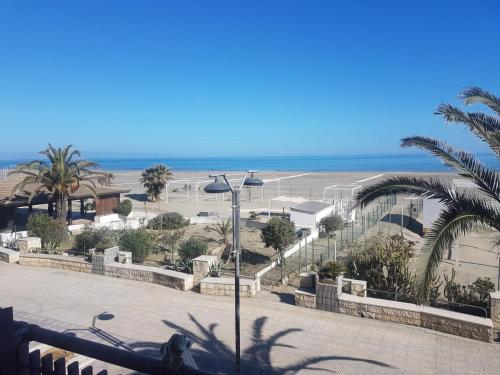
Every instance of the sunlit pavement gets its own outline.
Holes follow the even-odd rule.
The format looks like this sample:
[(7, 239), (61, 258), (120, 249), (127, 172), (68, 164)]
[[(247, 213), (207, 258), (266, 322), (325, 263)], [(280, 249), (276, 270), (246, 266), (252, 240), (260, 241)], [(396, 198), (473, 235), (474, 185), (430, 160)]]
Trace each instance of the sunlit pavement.
[[(79, 335), (151, 354), (175, 332), (185, 333), (194, 340), (193, 355), (201, 369), (219, 373), (233, 373), (233, 298), (205, 296), (190, 292), (181, 292), (160, 286), (150, 284), (58, 270), (12, 265), (0, 263), (0, 307), (14, 306), (17, 319), (26, 320), (61, 332), (75, 327)], [(345, 374), (482, 374), (497, 374), (500, 367), (500, 345), (483, 343), (418, 328), (299, 308), (290, 305), (260, 300), (242, 300), (242, 344), (244, 373), (252, 374), (267, 373), (325, 373), (329, 371)], [(93, 326), (93, 318), (107, 312), (106, 319), (95, 319), (94, 329), (84, 329)], [(312, 367), (325, 370), (313, 371)]]

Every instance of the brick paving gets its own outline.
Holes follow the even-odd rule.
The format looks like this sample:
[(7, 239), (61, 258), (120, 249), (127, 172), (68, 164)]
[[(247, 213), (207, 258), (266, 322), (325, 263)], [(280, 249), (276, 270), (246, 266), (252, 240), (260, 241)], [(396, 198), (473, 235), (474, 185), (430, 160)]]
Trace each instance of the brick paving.
[[(300, 308), (286, 304), (258, 299), (244, 299), (242, 303), (242, 328), (243, 372), (247, 374), (317, 374), (334, 372), (344, 374), (497, 374), (500, 367), (500, 345), (484, 343), (418, 328)], [(233, 374), (233, 298), (200, 295), (193, 292), (181, 292), (157, 285), (72, 272), (0, 263), (0, 306), (14, 306), (17, 318), (33, 322), (58, 331), (91, 327), (94, 316), (105, 312), (113, 315), (113, 320), (97, 321), (96, 326), (109, 337), (117, 337), (128, 346), (144, 353), (152, 353), (175, 332), (183, 332), (194, 340), (193, 355), (201, 368), (217, 373)], [(102, 336), (94, 339), (102, 341)]]

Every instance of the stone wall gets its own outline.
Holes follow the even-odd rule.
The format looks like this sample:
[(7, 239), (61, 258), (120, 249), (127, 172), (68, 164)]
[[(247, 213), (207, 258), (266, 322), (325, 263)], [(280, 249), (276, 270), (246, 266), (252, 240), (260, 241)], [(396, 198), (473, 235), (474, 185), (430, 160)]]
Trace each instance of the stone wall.
[(67, 270), (78, 272), (91, 273), (92, 271), (92, 264), (79, 257), (73, 257), (57, 255), (41, 254), (19, 254), (19, 264), (29, 266), (46, 267), (58, 269)]
[(19, 252), (14, 250), (8, 249), (0, 246), (0, 261), (10, 263), (17, 263), (19, 260)]
[[(234, 296), (235, 290), (235, 285), (234, 278), (224, 277), (209, 277), (202, 280), (200, 284), (200, 293), (205, 294), (223, 296)], [(254, 297), (256, 293), (260, 291), (260, 279), (240, 279), (240, 296), (249, 298)]]
[(203, 255), (193, 259), (193, 269), (194, 285), (197, 285), (205, 278), (210, 274), (210, 267), (217, 263), (217, 256)]
[(107, 264), (115, 262), (117, 258), (119, 251), (119, 246), (115, 246), (104, 250), (105, 251), (101, 254), (96, 253), (94, 248), (90, 250), (92, 262), (92, 273), (100, 275), (105, 275), (105, 268)]
[[(342, 292), (342, 288), (338, 288), (337, 285), (348, 285), (340, 275), (334, 284), (327, 284), (316, 281), (316, 309), (340, 313), (348, 315), (416, 326), (487, 342), (491, 342), (493, 324), (491, 319), (453, 312), (426, 306), (361, 296), (358, 289), (363, 287), (356, 287), (348, 293)], [(350, 285), (363, 285), (352, 281)]]
[(126, 264), (114, 262), (106, 265), (105, 270), (105, 276), (113, 277), (146, 282), (153, 283), (184, 291), (192, 289), (193, 285), (193, 275), (183, 273), (175, 271), (154, 267), (130, 264)]
[(495, 291), (497, 292), (490, 293), (490, 314), (494, 327), (496, 330), (500, 330), (500, 291)]
[(295, 305), (297, 306), (309, 308), (316, 308), (316, 295), (313, 289), (311, 290), (302, 289), (298, 289), (295, 293)]
[(41, 239), (38, 237), (28, 237), (17, 240), (17, 246), (20, 253), (27, 253), (35, 251), (33, 250), (38, 250), (42, 247), (41, 243)]

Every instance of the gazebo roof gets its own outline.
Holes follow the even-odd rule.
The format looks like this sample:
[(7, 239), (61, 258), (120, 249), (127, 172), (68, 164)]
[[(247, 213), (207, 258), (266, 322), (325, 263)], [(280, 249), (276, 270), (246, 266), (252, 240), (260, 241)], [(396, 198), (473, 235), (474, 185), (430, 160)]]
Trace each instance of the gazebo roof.
[[(0, 206), (17, 206), (19, 207), (28, 205), (30, 195), (39, 187), (35, 185), (28, 185), (23, 191), (12, 194), (12, 189), (14, 188), (15, 184), (19, 182), (20, 178), (11, 178), (0, 182)], [(97, 185), (95, 189), (98, 197), (100, 198), (116, 194), (127, 193), (131, 190), (127, 189), (119, 189)], [(91, 190), (85, 187), (80, 187), (76, 192), (71, 193), (69, 199), (74, 200), (93, 198), (94, 196)], [(43, 188), (42, 188), (32, 200), (32, 204), (44, 204), (49, 202), (52, 193)]]

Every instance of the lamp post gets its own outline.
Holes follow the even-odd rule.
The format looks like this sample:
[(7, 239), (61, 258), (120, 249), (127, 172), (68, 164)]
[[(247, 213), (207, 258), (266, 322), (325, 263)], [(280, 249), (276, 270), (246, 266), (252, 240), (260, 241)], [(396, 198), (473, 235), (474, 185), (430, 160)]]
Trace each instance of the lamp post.
[[(217, 194), (231, 192), (232, 196), (232, 214), (233, 236), (233, 252), (235, 259), (235, 351), (236, 373), (240, 375), (240, 255), (241, 251), (240, 234), (240, 197), (241, 189), (245, 186), (249, 187), (256, 186), (263, 186), (264, 182), (253, 175), (258, 171), (247, 171), (238, 187), (232, 187), (225, 174), (215, 175), (209, 175), (209, 178), (214, 178), (215, 181), (205, 186), (204, 191), (207, 193)], [(218, 180), (222, 177), (223, 181)], [(247, 177), (249, 173), (251, 177)]]

